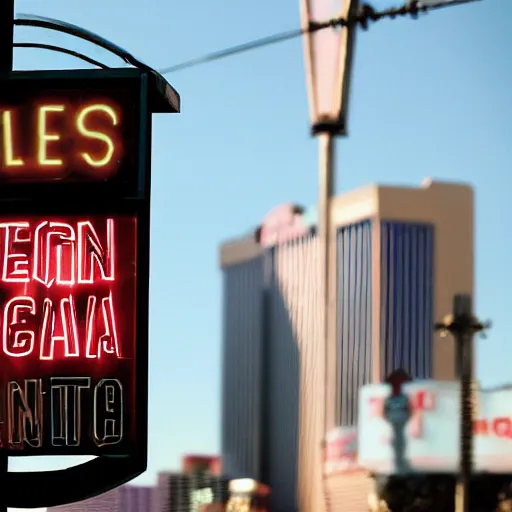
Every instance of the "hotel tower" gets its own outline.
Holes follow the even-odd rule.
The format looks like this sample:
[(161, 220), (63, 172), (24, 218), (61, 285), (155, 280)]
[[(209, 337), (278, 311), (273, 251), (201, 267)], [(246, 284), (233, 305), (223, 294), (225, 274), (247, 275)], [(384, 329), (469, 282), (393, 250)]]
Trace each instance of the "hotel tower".
[(404, 369), (414, 378), (455, 379), (454, 343), (433, 333), (433, 323), (451, 311), (454, 293), (473, 293), (474, 265), (473, 191), (468, 185), (426, 180), (420, 187), (369, 186), (337, 196), (332, 202), (333, 221), (330, 296), (333, 310), (327, 340), (322, 337), (322, 299), (320, 294), (315, 211), (287, 203), (271, 211), (255, 231), (221, 245), (220, 258), (223, 280), (223, 332), (222, 455), (224, 474), (232, 478), (250, 477), (270, 486), (272, 512), (348, 510), (366, 512), (371, 483), (364, 473), (356, 471), (325, 475), (322, 451), (327, 434), (338, 427), (352, 427), (356, 425), (358, 389), (364, 384), (383, 381), (394, 369)]

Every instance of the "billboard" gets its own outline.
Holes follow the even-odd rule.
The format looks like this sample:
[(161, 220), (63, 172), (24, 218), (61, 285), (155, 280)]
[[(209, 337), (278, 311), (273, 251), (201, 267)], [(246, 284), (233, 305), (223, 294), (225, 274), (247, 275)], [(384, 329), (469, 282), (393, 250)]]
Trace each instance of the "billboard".
[(329, 476), (334, 474), (345, 473), (360, 470), (357, 461), (357, 427), (339, 427), (332, 430), (327, 433), (325, 442), (324, 459), (324, 475)]
[[(383, 405), (392, 390), (388, 384), (369, 384), (361, 389), (359, 397), (358, 448), (358, 462), (361, 467), (378, 474), (415, 473), (454, 473), (458, 472), (459, 456), (459, 437), (460, 385), (456, 382), (430, 381), (414, 381), (403, 385), (403, 392), (409, 399), (412, 413), (404, 431), (406, 464), (397, 471), (393, 442), (393, 431), (389, 421), (384, 418)], [(512, 473), (512, 389), (504, 388), (490, 391), (475, 390), (475, 412), (473, 428), (474, 436), (474, 468), (476, 472), (503, 473)]]

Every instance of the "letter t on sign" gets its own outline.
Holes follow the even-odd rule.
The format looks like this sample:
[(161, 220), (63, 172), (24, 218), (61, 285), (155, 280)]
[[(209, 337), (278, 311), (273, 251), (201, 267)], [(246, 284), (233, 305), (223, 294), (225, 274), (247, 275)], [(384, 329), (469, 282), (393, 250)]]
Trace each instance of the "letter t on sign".
[(80, 446), (81, 422), (81, 389), (90, 389), (91, 383), (91, 377), (56, 377), (51, 379), (51, 403), (52, 425), (52, 444), (55, 446)]

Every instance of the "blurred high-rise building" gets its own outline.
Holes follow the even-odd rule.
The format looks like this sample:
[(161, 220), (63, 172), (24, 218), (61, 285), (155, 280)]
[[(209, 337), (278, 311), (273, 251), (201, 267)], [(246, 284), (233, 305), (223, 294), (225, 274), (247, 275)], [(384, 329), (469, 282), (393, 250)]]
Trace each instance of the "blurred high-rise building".
[(414, 378), (454, 379), (456, 374), (454, 343), (433, 333), (433, 322), (451, 310), (453, 293), (473, 293), (473, 192), (468, 185), (426, 181), (420, 188), (371, 186), (337, 196), (332, 203), (333, 222), (330, 295), (332, 312), (327, 341), (323, 336), (323, 322), (315, 212), (288, 203), (270, 212), (259, 228), (242, 237), (222, 244), (219, 259), (223, 274), (223, 337), (222, 446), (223, 473), (230, 478), (252, 477), (270, 486), (272, 512), (317, 512), (329, 509), (366, 512), (371, 483), (362, 472), (325, 475), (322, 449), (327, 433), (338, 427), (353, 427), (357, 419), (357, 396), (360, 385), (383, 381), (394, 369), (404, 369)]
[(159, 473), (156, 489), (158, 512), (200, 512), (203, 505), (214, 503), (226, 503), (229, 491), (229, 481), (217, 475), (207, 474), (190, 474), (173, 472)]
[(200, 512), (201, 506), (213, 503), (226, 503), (228, 495), (228, 481), (221, 476), (221, 460), (219, 456), (188, 454), (182, 457), (182, 472), (162, 472), (157, 475), (153, 512)]
[(154, 488), (147, 486), (138, 486), (124, 485), (102, 495), (86, 500), (62, 506), (48, 508), (48, 512), (146, 512), (154, 510), (153, 506)]

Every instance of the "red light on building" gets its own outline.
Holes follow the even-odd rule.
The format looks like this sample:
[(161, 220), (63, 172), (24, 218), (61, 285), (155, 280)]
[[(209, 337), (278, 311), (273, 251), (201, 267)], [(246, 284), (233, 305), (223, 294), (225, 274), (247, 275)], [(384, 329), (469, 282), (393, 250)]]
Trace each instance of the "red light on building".
[(201, 455), (185, 455), (182, 460), (182, 471), (186, 474), (194, 474), (206, 472), (212, 475), (221, 475), (221, 459), (219, 456)]
[(267, 214), (262, 225), (256, 230), (256, 240), (262, 247), (269, 247), (281, 243), (287, 242), (305, 236), (311, 232), (311, 227), (305, 223), (302, 216), (304, 209), (300, 206), (287, 203), (275, 208)]
[(135, 414), (135, 339), (137, 254), (136, 249), (136, 221), (135, 217), (111, 216), (48, 218), (34, 216), (4, 220), (0, 224), (0, 290), (1, 354), (3, 358), (3, 375), (7, 382), (2, 442), (3, 446), (21, 455), (38, 454), (61, 447), (76, 454), (123, 451), (135, 440), (134, 418)]

